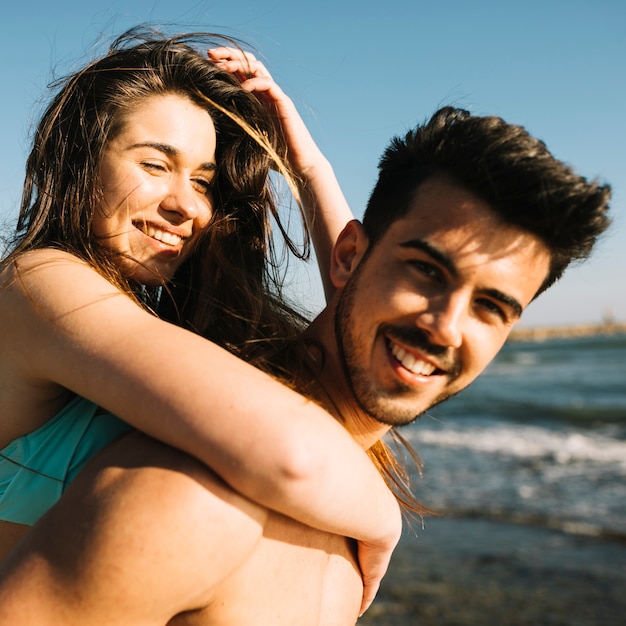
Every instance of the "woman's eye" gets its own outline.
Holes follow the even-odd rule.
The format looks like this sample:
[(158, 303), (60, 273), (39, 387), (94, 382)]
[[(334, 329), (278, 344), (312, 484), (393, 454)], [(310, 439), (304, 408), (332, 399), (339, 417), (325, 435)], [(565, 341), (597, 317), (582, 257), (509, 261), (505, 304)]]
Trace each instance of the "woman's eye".
[(214, 184), (214, 180), (199, 179), (195, 179), (193, 182), (197, 187), (199, 191), (206, 194), (212, 191)]
[(158, 171), (165, 171), (165, 167), (162, 164), (154, 162), (142, 162), (142, 166), (147, 169), (149, 170)]

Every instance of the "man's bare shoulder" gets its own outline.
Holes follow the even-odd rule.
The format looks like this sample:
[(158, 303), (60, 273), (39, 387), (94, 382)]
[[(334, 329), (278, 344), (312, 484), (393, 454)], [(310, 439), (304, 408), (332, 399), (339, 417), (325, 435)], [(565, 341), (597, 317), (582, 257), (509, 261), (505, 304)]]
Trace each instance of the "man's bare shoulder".
[[(112, 526), (130, 534), (127, 544), (132, 549), (133, 538), (152, 536), (143, 549), (164, 550), (168, 541), (167, 551), (159, 561), (167, 567), (178, 568), (188, 576), (185, 593), (195, 587), (201, 594), (185, 601), (185, 608), (175, 611), (175, 604), (168, 605), (173, 616), (169, 625), (214, 624), (227, 626), (255, 624), (349, 626), (355, 623), (362, 595), (362, 584), (353, 542), (347, 538), (313, 529), (277, 513), (268, 513), (235, 493), (212, 472), (191, 457), (142, 435), (134, 434), (118, 442), (98, 457), (83, 475), (88, 489), (96, 490), (97, 501), (107, 501), (111, 493), (120, 506), (138, 507), (137, 503), (126, 502), (129, 497), (142, 499), (139, 508), (122, 515), (120, 523), (102, 520), (110, 531)], [(241, 515), (249, 516), (259, 524), (253, 530)], [(78, 482), (72, 486), (84, 497), (86, 489)], [(124, 528), (126, 516), (134, 521), (135, 527)], [(184, 595), (182, 586), (177, 596)], [(196, 603), (198, 610), (190, 609)]]
[[(65, 624), (91, 623), (88, 616), (94, 616), (94, 623), (129, 624), (136, 617), (146, 624), (161, 624), (177, 613), (201, 607), (211, 601), (214, 588), (247, 558), (261, 538), (267, 512), (235, 493), (207, 468), (187, 455), (137, 433), (133, 433), (108, 446), (90, 462), (68, 489), (61, 500), (31, 531), (7, 565), (0, 586), (0, 599), (7, 597), (16, 607), (27, 598), (36, 598), (45, 615), (64, 615)], [(33, 613), (33, 624), (41, 617)]]
[[(131, 497), (140, 514), (150, 504), (154, 513), (154, 505), (163, 504), (160, 526), (166, 520), (163, 516), (172, 515), (174, 519), (180, 510), (191, 516), (195, 507), (215, 506), (223, 510), (232, 510), (233, 515), (242, 514), (253, 521), (259, 537), (262, 533), (262, 528), (267, 516), (266, 509), (253, 503), (233, 490), (207, 466), (189, 455), (139, 432), (133, 431), (105, 448), (89, 462), (65, 493), (64, 499), (77, 499), (74, 492), (78, 494), (81, 501), (87, 498), (111, 507), (119, 499)], [(206, 519), (206, 510), (201, 510), (202, 519)]]
[[(104, 533), (117, 533), (131, 544), (138, 535), (145, 545), (150, 542), (157, 553), (165, 548), (177, 557), (185, 553), (185, 568), (192, 568), (195, 559), (206, 576), (206, 561), (202, 556), (210, 554), (215, 562), (215, 541), (219, 543), (222, 562), (219, 569), (224, 573), (237, 566), (250, 552), (261, 537), (268, 512), (234, 491), (209, 468), (187, 454), (137, 432), (133, 432), (107, 447), (90, 462), (66, 492), (63, 499), (67, 499), (66, 510), (76, 517), (76, 505), (81, 503), (79, 511), (93, 518), (91, 526)], [(171, 562), (156, 563), (156, 567), (167, 564), (171, 569)], [(190, 557), (191, 547), (196, 555)], [(210, 534), (206, 529), (215, 529)]]

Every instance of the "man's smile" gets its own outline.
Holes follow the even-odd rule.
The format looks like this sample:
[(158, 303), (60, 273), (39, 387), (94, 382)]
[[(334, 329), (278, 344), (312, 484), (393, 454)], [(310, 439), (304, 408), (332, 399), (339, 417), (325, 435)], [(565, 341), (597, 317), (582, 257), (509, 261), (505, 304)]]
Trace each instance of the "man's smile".
[(403, 367), (414, 375), (423, 376), (429, 376), (437, 371), (443, 373), (436, 366), (429, 362), (418, 358), (410, 353), (405, 349), (388, 338), (387, 340), (387, 344), (391, 352), (395, 358)]

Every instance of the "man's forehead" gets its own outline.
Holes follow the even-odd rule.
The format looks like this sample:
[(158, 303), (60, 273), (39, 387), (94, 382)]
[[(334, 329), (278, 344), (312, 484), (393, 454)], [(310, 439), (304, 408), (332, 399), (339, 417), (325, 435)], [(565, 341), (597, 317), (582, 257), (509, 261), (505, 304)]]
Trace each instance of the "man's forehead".
[(530, 240), (541, 241), (533, 233), (513, 224), (506, 222), (494, 208), (486, 201), (466, 188), (443, 177), (433, 177), (420, 184), (415, 191), (405, 214), (396, 221), (396, 236), (399, 232), (409, 236), (409, 234), (443, 236), (454, 230), (473, 231), (474, 238), (488, 240), (498, 233), (506, 232), (521, 235)]
[(420, 186), (407, 213), (393, 224), (387, 232), (386, 243), (389, 253), (393, 250), (414, 250), (427, 255), (434, 261), (446, 267), (451, 276), (478, 272), (485, 281), (485, 286), (494, 286), (509, 282), (511, 291), (516, 292), (520, 301), (526, 303), (532, 299), (548, 274), (550, 263), (550, 253), (544, 243), (531, 232), (504, 222), (500, 217), (485, 201), (463, 188), (448, 182), (435, 179)]

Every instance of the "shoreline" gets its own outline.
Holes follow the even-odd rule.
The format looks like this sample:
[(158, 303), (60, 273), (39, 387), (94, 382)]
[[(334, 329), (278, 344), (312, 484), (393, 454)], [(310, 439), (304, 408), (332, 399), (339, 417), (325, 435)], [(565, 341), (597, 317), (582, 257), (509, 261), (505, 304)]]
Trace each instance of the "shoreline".
[(559, 327), (535, 327), (514, 329), (509, 336), (507, 342), (519, 342), (526, 341), (539, 342), (551, 339), (605, 336), (617, 335), (626, 333), (626, 323), (610, 321), (594, 324), (581, 324)]

